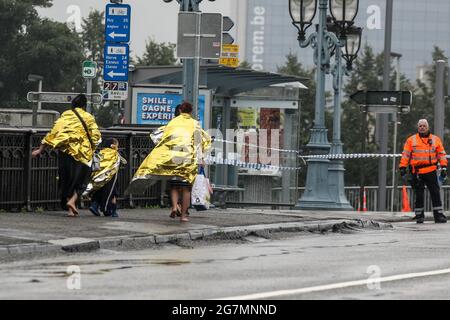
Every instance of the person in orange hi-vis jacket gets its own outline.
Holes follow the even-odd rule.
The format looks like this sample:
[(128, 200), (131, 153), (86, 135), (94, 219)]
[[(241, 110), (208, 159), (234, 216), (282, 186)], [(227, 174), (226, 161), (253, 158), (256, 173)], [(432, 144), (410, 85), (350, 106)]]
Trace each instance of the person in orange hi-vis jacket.
[(440, 193), (440, 188), (437, 175), (438, 166), (440, 166), (440, 177), (445, 180), (447, 173), (447, 164), (446, 153), (440, 138), (430, 133), (428, 121), (425, 118), (418, 121), (418, 133), (409, 137), (405, 143), (399, 167), (400, 173), (403, 179), (405, 179), (407, 167), (409, 167), (412, 177), (411, 184), (415, 193), (415, 218), (417, 223), (424, 223), (424, 190), (425, 184), (430, 192), (432, 202), (434, 219), (435, 223), (446, 223), (447, 219), (443, 212), (443, 208)]

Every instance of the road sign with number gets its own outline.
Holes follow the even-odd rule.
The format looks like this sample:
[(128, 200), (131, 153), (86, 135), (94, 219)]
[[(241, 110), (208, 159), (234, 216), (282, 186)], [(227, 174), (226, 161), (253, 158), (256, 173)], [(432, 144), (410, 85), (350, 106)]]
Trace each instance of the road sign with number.
[(120, 81), (124, 82), (128, 81), (129, 55), (129, 48), (128, 44), (112, 44), (106, 43), (104, 51), (104, 81)]
[(109, 4), (106, 6), (105, 27), (105, 36), (106, 42), (130, 42), (130, 31), (131, 9), (130, 5), (126, 4)]
[(91, 79), (96, 77), (97, 68), (97, 64), (93, 61), (84, 61), (82, 67), (82, 74), (83, 78), (89, 78)]
[(126, 100), (128, 97), (128, 83), (126, 82), (117, 82), (105, 81), (103, 85), (103, 99), (106, 100)]

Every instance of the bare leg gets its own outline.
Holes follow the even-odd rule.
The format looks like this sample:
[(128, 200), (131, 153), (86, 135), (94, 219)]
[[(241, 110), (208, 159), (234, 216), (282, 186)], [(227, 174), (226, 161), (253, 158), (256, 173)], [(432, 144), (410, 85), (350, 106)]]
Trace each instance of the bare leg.
[(180, 214), (179, 212), (180, 212), (178, 204), (179, 198), (179, 189), (177, 188), (172, 188), (170, 191), (170, 193), (172, 205), (170, 216), (170, 218), (174, 218)]
[(187, 213), (190, 203), (191, 193), (189, 189), (189, 188), (182, 187), (182, 212), (180, 221), (185, 222), (189, 221)]
[(179, 190), (176, 188), (172, 188), (170, 192), (171, 196), (172, 208), (172, 212), (177, 210), (177, 206), (179, 199)]
[(78, 198), (78, 196), (76, 192), (74, 192), (74, 193), (67, 203), (67, 206), (69, 211), (69, 215), (72, 216), (78, 215), (78, 211), (76, 207), (76, 202)]

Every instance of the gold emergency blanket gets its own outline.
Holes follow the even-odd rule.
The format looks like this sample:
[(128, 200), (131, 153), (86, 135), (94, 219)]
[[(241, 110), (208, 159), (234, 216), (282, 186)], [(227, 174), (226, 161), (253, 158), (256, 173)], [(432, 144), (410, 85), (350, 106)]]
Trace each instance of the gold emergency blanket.
[(199, 122), (195, 120), (188, 114), (184, 113), (171, 120), (165, 128), (161, 140), (155, 147), (142, 163), (136, 172), (130, 184), (125, 193), (142, 193), (152, 184), (161, 179), (169, 179), (173, 177), (177, 177), (187, 181), (193, 183), (197, 174), (198, 168), (198, 162), (202, 155), (211, 145), (211, 139), (209, 135), (201, 129)]
[[(42, 143), (59, 150), (73, 157), (77, 161), (90, 166), (93, 156), (93, 151), (85, 130), (80, 120), (72, 110), (67, 110), (56, 121), (51, 131), (46, 135), (42, 141)], [(98, 145), (101, 141), (101, 134), (93, 116), (80, 108), (76, 108), (77, 113), (81, 116), (90, 132), (90, 134), (93, 144)]]
[(100, 160), (100, 170), (92, 172), (91, 180), (86, 189), (83, 195), (86, 195), (92, 192), (96, 191), (100, 189), (108, 183), (118, 172), (121, 164), (126, 165), (127, 161), (121, 156), (117, 150), (110, 148), (105, 148), (100, 151), (101, 162)]

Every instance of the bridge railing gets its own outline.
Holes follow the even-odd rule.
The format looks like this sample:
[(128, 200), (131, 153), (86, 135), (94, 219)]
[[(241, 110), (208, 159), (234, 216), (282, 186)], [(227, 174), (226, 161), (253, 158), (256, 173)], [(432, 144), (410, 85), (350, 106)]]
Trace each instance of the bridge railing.
[[(31, 151), (40, 145), (42, 139), (50, 129), (30, 129), (0, 128), (0, 210), (16, 211), (23, 210), (31, 210), (35, 208), (55, 209), (59, 208), (58, 184), (58, 153), (51, 149), (47, 149), (39, 158), (31, 159)], [(127, 130), (101, 130), (103, 140), (111, 137), (118, 138), (120, 147), (119, 151), (128, 161), (129, 165), (119, 171), (118, 183), (119, 195), (123, 193), (133, 175), (152, 148), (152, 143), (148, 136), (148, 132)], [(143, 196), (125, 198), (118, 198), (120, 207), (155, 205), (160, 202), (161, 184), (155, 184)]]

